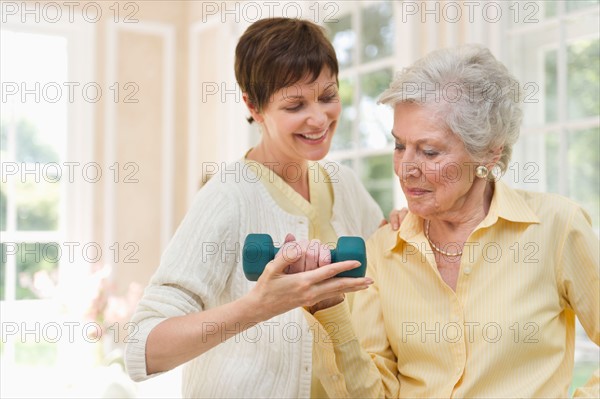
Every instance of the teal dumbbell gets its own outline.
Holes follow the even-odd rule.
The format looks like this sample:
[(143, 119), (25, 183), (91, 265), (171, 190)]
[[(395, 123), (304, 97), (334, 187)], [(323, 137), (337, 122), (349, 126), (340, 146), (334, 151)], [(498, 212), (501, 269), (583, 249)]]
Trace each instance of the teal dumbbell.
[[(274, 247), (273, 241), (270, 235), (266, 234), (249, 234), (246, 238), (244, 243), (242, 256), (244, 273), (247, 279), (251, 281), (257, 281), (267, 264), (273, 259), (280, 248)], [(362, 238), (345, 236), (338, 239), (337, 247), (331, 250), (331, 262), (334, 263), (349, 260), (354, 260), (362, 263), (359, 267), (339, 273), (336, 277), (364, 277), (367, 265), (365, 241)]]

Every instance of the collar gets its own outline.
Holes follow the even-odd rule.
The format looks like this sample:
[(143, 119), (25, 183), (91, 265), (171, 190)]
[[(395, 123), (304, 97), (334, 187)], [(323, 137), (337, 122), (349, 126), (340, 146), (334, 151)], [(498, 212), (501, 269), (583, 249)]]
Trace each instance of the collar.
[[(488, 213), (476, 228), (476, 230), (494, 225), (500, 218), (513, 223), (520, 223), (535, 224), (540, 223), (539, 218), (523, 198), (519, 191), (511, 188), (502, 182), (496, 182), (492, 199)], [(423, 226), (423, 218), (409, 212), (401, 224), (400, 229), (392, 234), (386, 236), (389, 241), (385, 243), (384, 248), (392, 251), (401, 241), (408, 242), (414, 242), (418, 240), (424, 239)]]

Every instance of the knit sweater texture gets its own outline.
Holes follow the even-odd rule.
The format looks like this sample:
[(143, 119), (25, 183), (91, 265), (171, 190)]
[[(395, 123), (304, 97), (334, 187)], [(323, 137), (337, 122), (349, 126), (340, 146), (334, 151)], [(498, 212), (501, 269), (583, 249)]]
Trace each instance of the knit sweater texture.
[[(245, 278), (241, 264), (242, 248), (245, 237), (251, 233), (267, 233), (279, 247), (287, 233), (293, 233), (298, 240), (308, 239), (308, 219), (303, 216), (292, 215), (282, 210), (266, 190), (254, 168), (250, 168), (241, 160), (226, 165), (198, 191), (188, 212), (162, 255), (159, 266), (145, 291), (132, 319), (138, 329), (126, 347), (125, 360), (128, 373), (134, 381), (142, 381), (159, 374), (147, 375), (145, 356), (146, 340), (151, 330), (165, 319), (217, 307), (235, 300), (246, 294), (256, 284)], [(295, 309), (242, 331), (243, 325), (223, 332), (228, 339), (216, 347), (186, 363), (183, 369), (182, 393), (184, 397), (259, 398), (308, 398), (310, 394), (312, 364), (313, 326), (309, 326), (300, 309)], [(338, 236), (352, 235), (367, 238), (376, 230), (383, 217), (380, 209), (351, 169), (330, 161), (321, 161), (330, 177), (334, 195), (332, 225)]]

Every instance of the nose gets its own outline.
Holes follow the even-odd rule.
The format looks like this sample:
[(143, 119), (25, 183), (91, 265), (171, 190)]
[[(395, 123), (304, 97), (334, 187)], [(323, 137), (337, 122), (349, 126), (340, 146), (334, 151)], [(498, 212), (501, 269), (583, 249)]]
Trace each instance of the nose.
[(396, 161), (397, 171), (398, 176), (403, 180), (407, 180), (412, 177), (420, 177), (422, 172), (421, 171), (420, 166), (416, 160), (413, 153), (410, 149), (406, 149), (402, 155), (397, 155), (395, 161)]
[(323, 129), (327, 126), (328, 118), (326, 110), (322, 104), (315, 104), (312, 108), (307, 121), (308, 125), (317, 129)]

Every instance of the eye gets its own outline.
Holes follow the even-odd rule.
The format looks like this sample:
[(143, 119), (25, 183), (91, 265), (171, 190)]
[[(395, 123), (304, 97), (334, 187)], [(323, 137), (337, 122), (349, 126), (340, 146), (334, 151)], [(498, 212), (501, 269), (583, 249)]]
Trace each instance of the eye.
[(395, 150), (401, 151), (405, 149), (405, 148), (404, 144), (399, 143), (395, 143)]
[(298, 103), (297, 105), (289, 107), (285, 107), (285, 110), (290, 112), (294, 112), (299, 110), (303, 107), (303, 103)]
[(329, 93), (320, 98), (320, 101), (327, 103), (333, 102), (337, 102), (338, 98), (338, 97), (337, 93)]
[(424, 150), (423, 152), (426, 157), (432, 158), (440, 154), (436, 151), (432, 150)]

